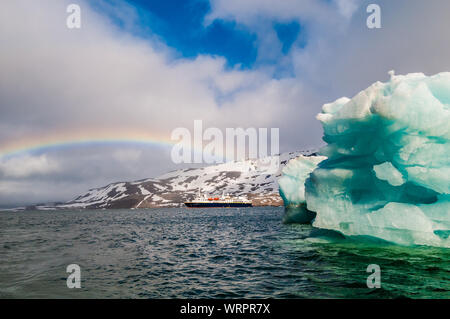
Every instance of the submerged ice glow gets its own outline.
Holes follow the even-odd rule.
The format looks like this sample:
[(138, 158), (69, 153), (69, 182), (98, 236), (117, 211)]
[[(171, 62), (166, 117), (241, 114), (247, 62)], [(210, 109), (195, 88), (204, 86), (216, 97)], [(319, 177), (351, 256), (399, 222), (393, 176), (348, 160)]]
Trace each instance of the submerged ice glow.
[[(334, 230), (348, 236), (370, 236), (404, 245), (425, 245), (450, 247), (450, 73), (442, 73), (428, 77), (420, 73), (397, 76), (391, 73), (391, 80), (386, 83), (377, 82), (350, 99), (342, 98), (323, 106), (323, 111), (317, 117), (324, 127), (324, 141), (328, 144), (319, 152), (326, 157), (311, 173), (306, 165), (300, 165), (301, 159), (294, 159), (298, 163), (288, 165), (295, 173), (287, 172), (280, 182), (280, 192), (287, 207), (303, 206), (316, 214), (312, 224), (316, 227)], [(304, 199), (297, 194), (304, 192)]]

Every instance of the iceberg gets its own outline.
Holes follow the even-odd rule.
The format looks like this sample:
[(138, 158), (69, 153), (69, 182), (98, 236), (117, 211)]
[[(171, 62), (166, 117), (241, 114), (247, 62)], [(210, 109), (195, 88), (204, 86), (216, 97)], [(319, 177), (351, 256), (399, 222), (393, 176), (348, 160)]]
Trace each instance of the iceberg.
[(284, 223), (309, 223), (312, 221), (316, 214), (306, 209), (305, 188), (305, 181), (321, 161), (327, 158), (323, 156), (315, 156), (315, 153), (308, 156), (301, 155), (289, 161), (284, 167), (282, 171), (283, 176), (278, 180), (279, 188), (279, 192), (285, 204), (286, 209), (285, 210)]
[(337, 231), (346, 236), (368, 236), (403, 245), (422, 245), (450, 247), (450, 73), (446, 72), (430, 76), (419, 73), (396, 76), (392, 70), (390, 81), (375, 83), (352, 98), (341, 98), (330, 104), (325, 104), (317, 118), (323, 125), (324, 135), (323, 139), (327, 144), (319, 153), (327, 158), (321, 161), (309, 172), (299, 159), (285, 167), (280, 183), (280, 191), (287, 207), (302, 204), (307, 211), (314, 212), (313, 226)]

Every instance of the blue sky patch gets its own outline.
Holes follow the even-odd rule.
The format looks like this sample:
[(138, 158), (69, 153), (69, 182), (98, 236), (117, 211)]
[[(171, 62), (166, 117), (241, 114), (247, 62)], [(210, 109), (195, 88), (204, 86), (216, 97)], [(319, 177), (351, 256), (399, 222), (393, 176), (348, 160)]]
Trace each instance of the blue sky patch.
[[(293, 21), (289, 23), (275, 23), (274, 28), (276, 32), (278, 37), (282, 44), (282, 53), (287, 54), (290, 50), (295, 41), (296, 41), (301, 30), (300, 24), (296, 21)], [(303, 47), (306, 43), (302, 43)]]
[[(258, 38), (256, 33), (252, 32), (247, 28), (232, 21), (215, 20), (209, 25), (204, 24), (205, 17), (211, 10), (209, 0), (157, 0), (153, 1), (137, 0), (127, 0), (128, 4), (135, 8), (138, 16), (137, 27), (128, 31), (145, 38), (155, 36), (172, 48), (183, 58), (194, 58), (201, 54), (215, 55), (225, 57), (227, 61), (227, 67), (246, 69), (250, 69), (255, 65), (258, 55)], [(296, 43), (299, 34), (303, 32), (302, 26), (296, 21), (285, 23), (273, 22), (273, 27), (282, 45), (281, 55), (287, 55), (294, 43), (303, 47), (307, 42)], [(96, 1), (92, 1), (92, 6), (104, 14), (110, 15), (114, 23), (122, 29), (126, 29), (126, 23), (115, 10), (115, 16)], [(108, 0), (103, 1), (114, 8), (115, 2)]]
[(210, 10), (209, 0), (193, 0), (189, 1), (173, 0), (156, 1), (128, 0), (129, 4), (137, 8), (143, 29), (154, 33), (169, 46), (176, 49), (183, 57), (192, 58), (202, 54), (218, 55), (226, 58), (229, 67), (240, 66), (244, 69), (251, 68), (256, 60), (257, 54), (256, 35), (233, 22), (218, 20), (207, 26), (204, 25), (204, 18)]

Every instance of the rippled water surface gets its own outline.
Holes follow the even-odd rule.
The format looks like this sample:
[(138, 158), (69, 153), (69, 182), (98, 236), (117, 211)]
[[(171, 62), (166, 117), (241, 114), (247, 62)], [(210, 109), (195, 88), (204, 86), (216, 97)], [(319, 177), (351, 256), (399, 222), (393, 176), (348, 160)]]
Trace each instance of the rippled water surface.
[[(450, 298), (450, 250), (426, 247), (404, 247), (372, 242), (358, 243), (303, 225), (286, 225), (282, 223), (283, 208), (207, 209), (179, 209), (170, 209), (27, 212), (0, 212), (0, 297), (7, 298), (256, 298), (294, 298), (298, 297), (319, 298), (386, 298), (401, 297), (424, 298)], [(381, 268), (381, 289), (368, 289), (366, 285), (367, 275), (366, 269), (369, 264), (378, 264)], [(69, 263), (81, 266), (81, 289), (68, 289), (66, 267)]]

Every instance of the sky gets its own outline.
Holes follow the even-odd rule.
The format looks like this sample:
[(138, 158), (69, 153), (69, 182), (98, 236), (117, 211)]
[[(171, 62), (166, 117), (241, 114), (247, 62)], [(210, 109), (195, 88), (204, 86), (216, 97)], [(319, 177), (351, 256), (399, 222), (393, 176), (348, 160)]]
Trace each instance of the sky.
[[(429, 75), (450, 70), (449, 0), (424, 1), (414, 0), (379, 1), (337, 0), (167, 0), (163, 1), (87, 0), (3, 0), (0, 6), (0, 207), (69, 200), (91, 188), (100, 187), (112, 182), (136, 180), (151, 177), (186, 166), (173, 163), (170, 156), (170, 134), (177, 127), (193, 128), (194, 120), (202, 119), (204, 127), (231, 128), (280, 128), (280, 152), (293, 151), (322, 146), (322, 129), (315, 117), (323, 105), (344, 96), (351, 97), (375, 82), (389, 80), (388, 71), (394, 69), (398, 75), (418, 71)], [(68, 29), (66, 8), (73, 2), (81, 7), (81, 29)], [(367, 29), (367, 5), (377, 3), (381, 9), (381, 29)]]

